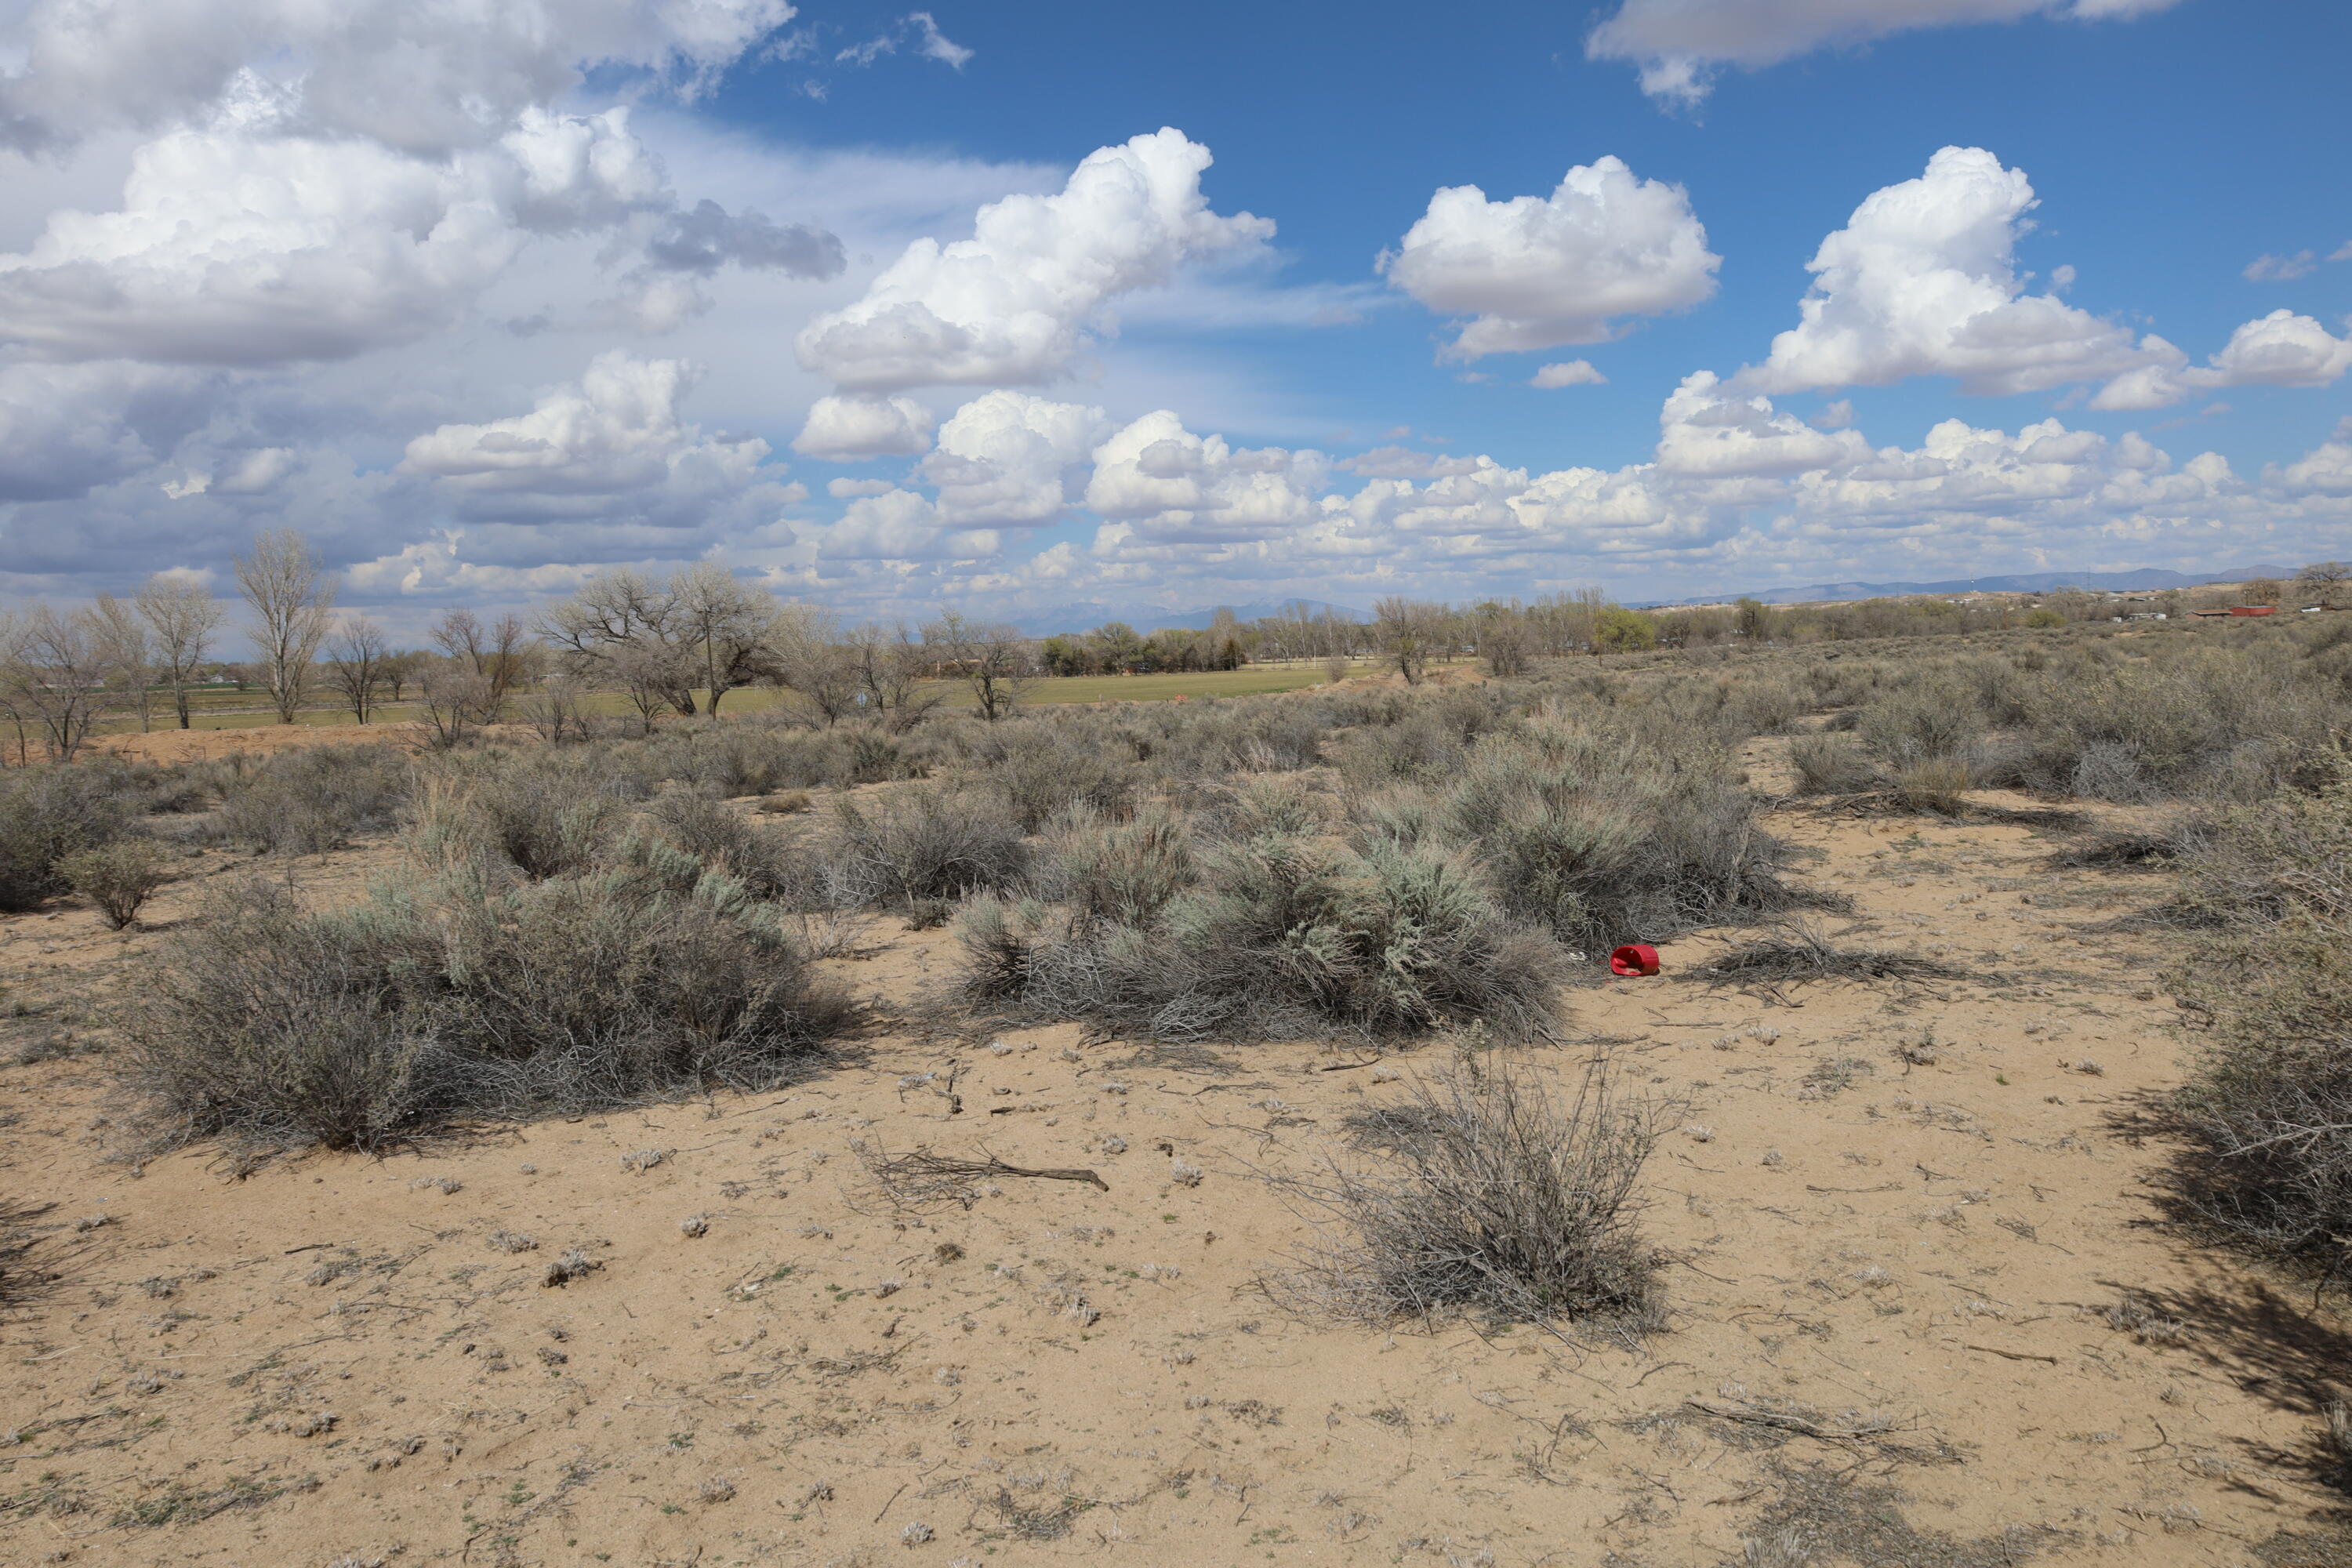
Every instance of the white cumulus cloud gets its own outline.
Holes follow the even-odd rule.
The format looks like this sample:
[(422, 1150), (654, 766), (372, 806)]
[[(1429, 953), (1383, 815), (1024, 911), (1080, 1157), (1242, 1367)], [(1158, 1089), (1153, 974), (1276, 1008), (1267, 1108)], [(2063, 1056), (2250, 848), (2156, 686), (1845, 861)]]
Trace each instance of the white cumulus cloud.
[(1001, 552), (1001, 536), (992, 530), (961, 530), (949, 527), (931, 500), (908, 489), (891, 489), (879, 495), (855, 500), (839, 521), (817, 533), (818, 555), (831, 561), (913, 562), (989, 559)]
[(2063, 302), (2053, 294), (2028, 294), (2013, 266), (2013, 250), (2035, 200), (2028, 177), (1982, 149), (1947, 147), (1934, 154), (1922, 176), (1878, 190), (1859, 205), (1844, 227), (1826, 237), (1809, 267), (1816, 280), (1801, 306), (1801, 325), (1775, 336), (1769, 359), (1738, 379), (1770, 393), (1889, 383), (1917, 374), (1955, 376), (1964, 391), (1990, 395), (2029, 392), (2180, 364), (2179, 351), (2153, 335), (2136, 342), (2131, 331)]
[(1034, 525), (1054, 521), (1066, 509), (1065, 471), (1087, 461), (1095, 446), (1109, 432), (1109, 420), (1100, 408), (1055, 402), (1015, 391), (999, 389), (965, 404), (940, 427), (936, 447), (920, 467), (921, 477), (937, 489), (939, 515), (949, 524), (965, 526), (981, 523)]
[[(429, 478), (461, 518), (508, 524), (585, 523), (608, 531), (667, 530), (761, 521), (806, 494), (799, 486), (778, 483), (778, 470), (762, 468), (770, 450), (765, 440), (709, 436), (680, 417), (678, 404), (693, 384), (693, 368), (679, 360), (640, 360), (620, 350), (596, 355), (579, 381), (541, 393), (530, 412), (479, 424), (446, 424), (410, 441), (400, 472)], [(477, 531), (477, 539), (502, 545), (515, 543), (494, 531)]]
[(1328, 460), (1320, 451), (1233, 448), (1221, 435), (1199, 436), (1185, 429), (1178, 414), (1163, 410), (1144, 416), (1111, 435), (1093, 454), (1095, 468), (1084, 498), (1089, 509), (1156, 542), (1256, 541), (1295, 531), (1317, 516), (1317, 499), (1331, 471)]
[(2315, 319), (2282, 309), (2238, 327), (2221, 351), (2211, 357), (2211, 372), (2189, 372), (2185, 378), (2197, 386), (2277, 385), (2294, 387), (2316, 387), (2330, 384), (2352, 368), (2352, 336), (2341, 339), (2332, 336)]
[(1199, 184), (1212, 154), (1174, 129), (1165, 129), (1089, 154), (1057, 195), (1009, 196), (979, 209), (973, 238), (943, 245), (918, 239), (849, 307), (816, 318), (795, 340), (800, 363), (847, 392), (883, 393), (928, 384), (1039, 384), (1053, 380), (1069, 364), (1103, 305), (1119, 294), (1169, 281), (1185, 260), (1256, 245), (1271, 237), (1274, 225), (1246, 214), (1223, 216), (1212, 212)]
[(2283, 309), (2236, 327), (2227, 343), (2201, 367), (2189, 367), (2179, 358), (2118, 377), (2101, 389), (2090, 405), (2101, 410), (2143, 410), (2168, 406), (2193, 392), (2251, 385), (2315, 388), (2331, 384), (2352, 369), (2352, 334), (2339, 340), (2314, 318)]
[(850, 461), (882, 456), (920, 454), (929, 448), (936, 417), (929, 408), (907, 396), (845, 395), (829, 395), (816, 400), (792, 446), (800, 454), (835, 461)]
[(1622, 160), (1605, 155), (1591, 165), (1572, 166), (1552, 195), (1490, 201), (1477, 185), (1440, 188), (1395, 250), (1382, 254), (1378, 266), (1390, 281), (1433, 311), (1472, 318), (1445, 353), (1457, 359), (1608, 340), (1621, 319), (1686, 309), (1711, 297), (1721, 258), (1707, 250), (1706, 233), (1680, 186), (1638, 178)]
[(499, 142), (445, 159), (425, 159), (369, 141), (278, 134), (226, 113), (206, 126), (167, 133), (136, 151), (117, 211), (56, 211), (28, 252), (0, 257), (0, 335), (57, 358), (112, 357), (242, 365), (341, 357), (444, 328), (510, 264), (530, 235), (598, 229), (667, 199), (659, 174), (618, 109), (582, 119), (531, 110)]
[(1661, 473), (1709, 478), (1782, 475), (1825, 468), (1867, 455), (1869, 447), (1857, 432), (1818, 430), (1791, 416), (1776, 412), (1769, 398), (1726, 395), (1713, 372), (1698, 372), (1685, 378), (1664, 404), (1656, 458)]

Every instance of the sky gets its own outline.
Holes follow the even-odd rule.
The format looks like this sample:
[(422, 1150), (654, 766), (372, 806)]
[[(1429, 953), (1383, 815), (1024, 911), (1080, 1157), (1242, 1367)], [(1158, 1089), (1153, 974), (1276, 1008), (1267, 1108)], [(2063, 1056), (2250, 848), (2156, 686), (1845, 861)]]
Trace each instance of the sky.
[(1592, 584), (1634, 602), (1835, 582), (2352, 557), (2351, 6), (2317, 0), (1609, 0), (1582, 10), (1498, 0), (1439, 13), (1395, 4), (884, 5), (777, 0), (0, 0), (0, 596), (44, 601), (131, 590), (160, 570), (231, 588), (230, 562), (262, 529), (300, 527), (341, 575), (342, 601), (405, 631), (445, 606), (530, 607), (606, 570), (707, 561), (857, 622), (957, 610), (1033, 624), (1286, 600), (1528, 598)]

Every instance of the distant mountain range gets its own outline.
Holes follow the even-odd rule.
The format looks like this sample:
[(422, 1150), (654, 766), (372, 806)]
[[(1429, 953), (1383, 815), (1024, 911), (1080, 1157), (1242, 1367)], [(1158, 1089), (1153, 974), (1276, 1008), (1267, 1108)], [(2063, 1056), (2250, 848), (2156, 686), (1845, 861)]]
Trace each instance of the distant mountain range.
[(2064, 587), (2120, 592), (2189, 588), (2210, 584), (2241, 582), (2261, 577), (2289, 578), (2294, 569), (2263, 563), (2195, 574), (2154, 568), (2116, 572), (2051, 572), (2002, 574), (1928, 582), (1851, 582), (1776, 589), (1760, 589), (1650, 603), (1638, 607), (1655, 608), (1724, 603), (1744, 596), (1772, 605), (1976, 592), (2045, 593)]
[[(1635, 604), (1641, 609), (1727, 603), (1741, 596), (1771, 605), (1982, 592), (2045, 593), (2063, 587), (2124, 592), (2185, 588), (2263, 577), (2290, 578), (2295, 569), (2270, 564), (2257, 564), (2199, 574), (2148, 568), (2115, 572), (2039, 572), (1924, 582), (1848, 582), (1741, 591)], [(1102, 604), (1073, 604), (1030, 615), (1013, 623), (1026, 635), (1037, 637), (1088, 631), (1109, 621), (1122, 621), (1143, 634), (1165, 628), (1204, 629), (1213, 624), (1216, 607), (1167, 613)], [(1361, 622), (1371, 618), (1366, 610), (1322, 601), (1300, 599), (1229, 605), (1237, 619), (1244, 623), (1279, 615), (1302, 605), (1310, 616), (1328, 611)]]

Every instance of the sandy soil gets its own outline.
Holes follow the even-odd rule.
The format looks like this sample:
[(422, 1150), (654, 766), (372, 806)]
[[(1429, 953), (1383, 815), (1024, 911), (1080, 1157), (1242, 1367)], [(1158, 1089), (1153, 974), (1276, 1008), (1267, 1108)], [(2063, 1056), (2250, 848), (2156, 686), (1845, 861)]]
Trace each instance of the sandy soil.
[[(1944, 957), (1973, 978), (1934, 987), (1833, 983), (1757, 994), (1680, 979), (1724, 934), (1665, 944), (1666, 973), (1576, 992), (1573, 1047), (1534, 1055), (1567, 1068), (1603, 1039), (1675, 1113), (1648, 1174), (1648, 1232), (1667, 1254), (1668, 1325), (1646, 1341), (1577, 1342), (1461, 1321), (1370, 1331), (1296, 1316), (1265, 1288), (1307, 1232), (1271, 1180), (1345, 1152), (1343, 1117), (1394, 1100), (1443, 1047), (1379, 1060), (1310, 1046), (1152, 1054), (1064, 1028), (932, 1038), (891, 1019), (954, 963), (951, 936), (876, 925), (868, 954), (837, 964), (882, 1019), (854, 1059), (792, 1089), (517, 1129), (382, 1161), (320, 1155), (239, 1173), (211, 1150), (124, 1164), (102, 1058), (64, 1056), (0, 1069), (0, 1186), (47, 1211), (33, 1260), (60, 1276), (0, 1334), (0, 1563), (209, 1564), (1269, 1563), (1718, 1564), (1792, 1527), (1818, 1563), (2249, 1563), (2251, 1545), (2324, 1513), (2314, 1412), (2352, 1360), (2343, 1324), (2158, 1223), (2162, 1147), (2129, 1133), (2134, 1102), (2179, 1077), (2162, 941), (2081, 929), (2154, 895), (2147, 879), (2044, 868), (2050, 843), (2023, 826), (1824, 817), (1789, 808), (1778, 826), (1822, 853), (1808, 875), (1854, 898), (1869, 942)], [(78, 1016), (137, 976), (207, 880), (251, 864), (207, 853), (154, 909), (155, 930), (114, 936), (78, 907), (0, 921), (9, 1061), (73, 1048)], [(866, 1178), (860, 1144), (1096, 1170), (1108, 1185), (1006, 1177), (979, 1188), (971, 1207), (892, 1208)], [(357, 884), (382, 848), (297, 868), (327, 893)], [(2163, 1321), (2137, 1334), (2105, 1316), (2125, 1290), (2144, 1291)], [(548, 1265), (574, 1247), (595, 1267), (555, 1287)], [(918, 1074), (951, 1075), (961, 1110)]]

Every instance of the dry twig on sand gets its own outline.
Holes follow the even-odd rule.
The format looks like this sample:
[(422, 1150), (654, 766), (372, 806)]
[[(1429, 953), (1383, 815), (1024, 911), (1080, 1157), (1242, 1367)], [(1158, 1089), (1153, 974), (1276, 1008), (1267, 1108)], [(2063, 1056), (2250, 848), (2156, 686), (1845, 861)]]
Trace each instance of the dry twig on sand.
[(1024, 1178), (1084, 1182), (1107, 1194), (1110, 1188), (1095, 1170), (1085, 1168), (1025, 1168), (1010, 1164), (992, 1155), (976, 1160), (941, 1155), (921, 1147), (905, 1154), (891, 1155), (877, 1148), (862, 1152), (869, 1176), (895, 1207), (925, 1207), (952, 1203), (969, 1209), (982, 1196), (982, 1184), (999, 1178)]

